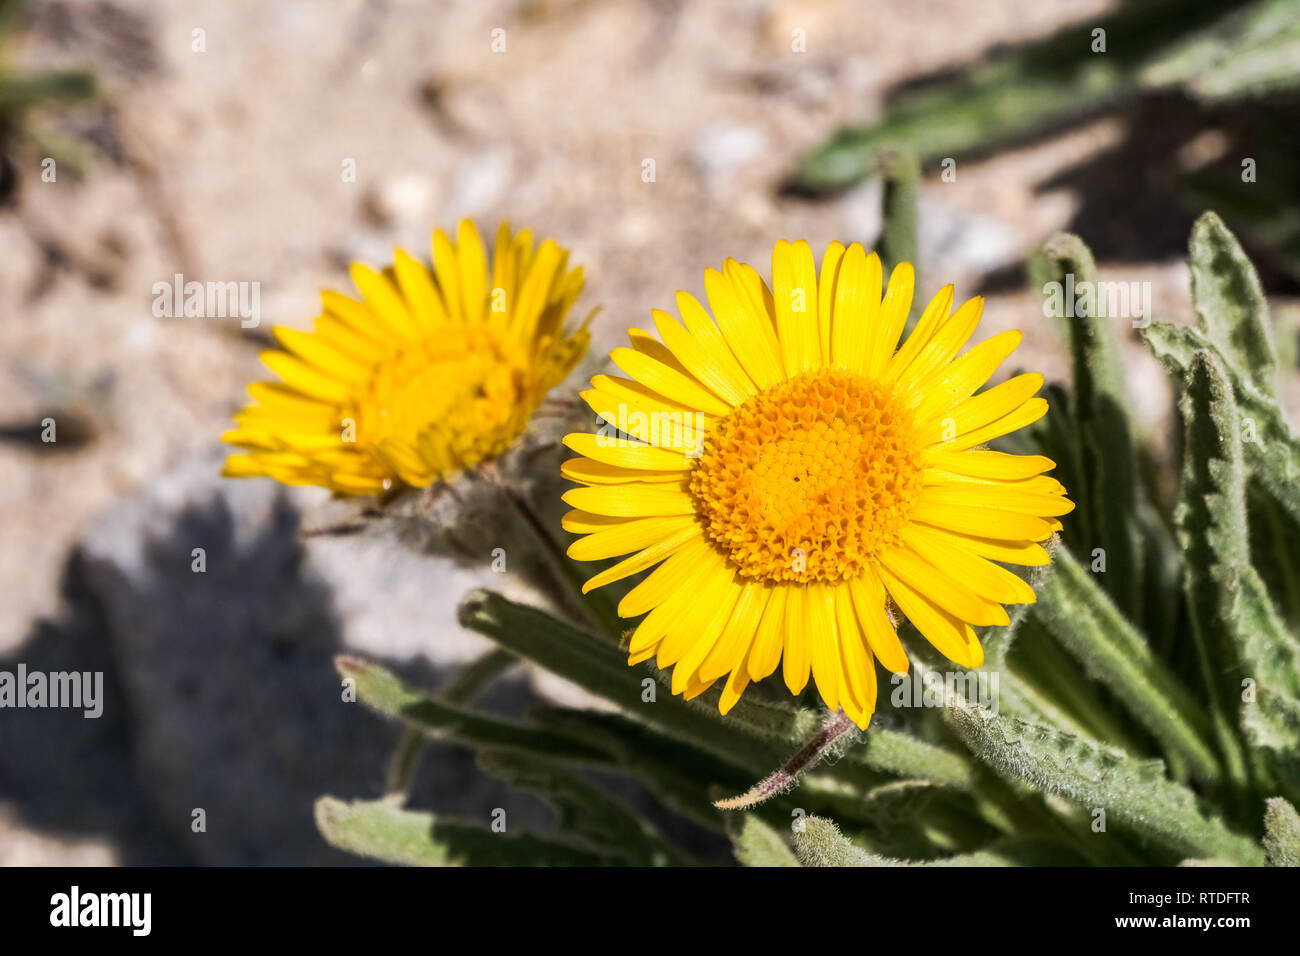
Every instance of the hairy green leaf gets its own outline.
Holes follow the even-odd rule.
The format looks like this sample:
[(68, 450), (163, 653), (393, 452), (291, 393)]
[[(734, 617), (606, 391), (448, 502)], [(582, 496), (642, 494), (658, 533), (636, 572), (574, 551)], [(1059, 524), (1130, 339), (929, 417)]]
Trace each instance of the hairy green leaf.
[(1143, 85), (1157, 87), (1183, 83), (1195, 98), (1214, 103), (1293, 89), (1300, 85), (1300, 21), (1296, 18), (1293, 0), (1258, 0), (1232, 12), (1208, 28), (1196, 31), (1161, 53), (1142, 71)]
[(1186, 593), (1202, 667), (1230, 777), (1240, 786), (1246, 773), (1230, 721), (1237, 717), (1252, 750), (1253, 765), (1263, 785), (1283, 786), (1291, 794), (1300, 788), (1300, 642), (1288, 631), (1251, 559), (1246, 512), (1247, 502), (1240, 423), (1227, 370), (1220, 358), (1208, 349), (1196, 353), (1191, 362), (1182, 409), (1186, 426), (1184, 492), (1179, 511), (1180, 537), (1187, 556)]
[(731, 840), (736, 859), (743, 865), (749, 867), (799, 867), (799, 860), (779, 833), (754, 813), (729, 814), (724, 815), (727, 833)]
[(1078, 856), (1056, 845), (1029, 838), (1013, 838), (994, 842), (987, 847), (973, 852), (926, 860), (901, 860), (867, 852), (851, 843), (832, 821), (810, 815), (795, 832), (795, 848), (802, 865), (832, 867), (985, 867), (1061, 865), (1076, 864), (1081, 861)]
[(404, 809), (394, 801), (345, 801), (326, 795), (315, 803), (315, 819), (322, 836), (332, 845), (349, 852), (385, 862), (415, 866), (563, 866), (567, 865), (596, 866), (609, 861), (594, 853), (562, 842), (541, 839), (530, 834), (495, 833), (485, 828), (440, 821), (431, 814)]
[[(1258, 391), (1249, 381), (1235, 371), (1230, 362), (1226, 365), (1241, 417), (1244, 456), (1251, 473), (1294, 519), (1300, 520), (1300, 443), (1289, 429), (1276, 402)], [(1157, 358), (1183, 380), (1196, 353), (1208, 349), (1218, 352), (1217, 347), (1199, 330), (1165, 324), (1153, 324), (1145, 333), (1147, 341)]]
[(553, 762), (522, 754), (485, 750), (479, 752), (478, 764), (487, 773), (514, 787), (534, 792), (556, 811), (560, 832), (574, 835), (592, 846), (603, 855), (630, 865), (643, 866), (682, 865), (688, 861), (654, 827), (619, 801), (595, 785)]
[(1218, 760), (1205, 742), (1209, 729), (1196, 703), (1119, 611), (1092, 578), (1064, 548), (1055, 554), (1052, 571), (1045, 579), (1034, 611), (1066, 650), (1083, 664), (1086, 674), (1101, 681), (1122, 700), (1131, 713), (1170, 750), (1180, 755), (1199, 778), (1212, 780), (1218, 776)]
[(963, 756), (948, 749), (922, 740), (909, 734), (873, 725), (861, 737), (861, 745), (853, 747), (845, 756), (846, 761), (857, 762), (876, 770), (891, 774), (964, 790), (970, 789), (973, 783), (972, 768)]
[(393, 674), (380, 666), (352, 656), (342, 655), (336, 658), (336, 666), (343, 678), (355, 680), (358, 699), (382, 714), (392, 717), (432, 738), (472, 747), (491, 747), (497, 749), (546, 754), (558, 759), (606, 763), (607, 757), (598, 750), (540, 729), (452, 706), (409, 689)]
[[(460, 606), (461, 624), (497, 641), (501, 646), (552, 671), (620, 707), (626, 713), (678, 739), (750, 767), (773, 767), (781, 758), (782, 747), (748, 733), (735, 734), (735, 729), (748, 729), (744, 721), (728, 719), (726, 725), (718, 713), (686, 701), (659, 686), (647, 667), (630, 668), (622, 651), (535, 608), (512, 602), (487, 590), (469, 593)], [(759, 707), (751, 701), (750, 713)]]
[(1177, 515), (1179, 541), (1186, 555), (1184, 591), (1191, 613), (1191, 630), (1209, 703), (1209, 713), (1230, 783), (1244, 788), (1247, 772), (1237, 731), (1234, 704), (1241, 679), (1241, 622), (1234, 612), (1236, 586), (1242, 575), (1252, 575), (1245, 504), (1245, 476), (1238, 417), (1232, 390), (1221, 361), (1209, 350), (1197, 353), (1191, 364), (1181, 407), (1185, 433), (1182, 493)]
[(1263, 844), (1267, 861), (1270, 866), (1284, 866), (1293, 867), (1300, 866), (1300, 815), (1288, 801), (1282, 798), (1272, 798), (1267, 801), (1264, 819), (1265, 831)]
[(1191, 791), (1167, 779), (1160, 760), (1137, 760), (1119, 751), (1019, 718), (990, 714), (963, 702), (948, 710), (953, 725), (977, 757), (1008, 779), (1022, 780), (1042, 790), (1062, 796), (1090, 810), (1100, 809), (1120, 822), (1155, 839), (1176, 852), (1188, 856), (1217, 856), (1253, 866), (1262, 862), (1262, 853), (1252, 840), (1231, 831), (1218, 820), (1203, 816)]
[[(908, 148), (925, 160), (1006, 143), (1051, 123), (1064, 122), (1107, 106), (1138, 90), (1138, 73), (1165, 45), (1218, 18), (1223, 6), (1211, 0), (1168, 0), (1129, 5), (1112, 15), (1069, 26), (1050, 38), (990, 57), (977, 66), (917, 90), (900, 93), (889, 103), (879, 123), (840, 131), (802, 160), (793, 185), (818, 193), (847, 188), (872, 172), (882, 149)], [(1096, 49), (1097, 30), (1104, 30), (1105, 52)]]
[(799, 862), (806, 867), (876, 866), (873, 861), (879, 858), (856, 846), (840, 833), (838, 826), (830, 820), (815, 816), (810, 816), (798, 822), (794, 831), (794, 846)]
[(1069, 406), (1073, 420), (1073, 437), (1078, 453), (1077, 486), (1068, 486), (1079, 507), (1072, 520), (1072, 538), (1087, 555), (1101, 548), (1107, 561), (1106, 589), (1125, 613), (1138, 618), (1141, 598), (1141, 566), (1138, 521), (1138, 487), (1126, 393), (1114, 324), (1129, 317), (1108, 315), (1100, 294), (1092, 295), (1092, 304), (1076, 290), (1096, 290), (1096, 269), (1091, 252), (1077, 236), (1060, 233), (1049, 240), (1031, 262), (1031, 275), (1045, 297), (1045, 309), (1051, 312), (1065, 332), (1071, 353), (1074, 387)]
[(1256, 271), (1235, 237), (1214, 212), (1206, 212), (1197, 221), (1191, 234), (1189, 260), (1192, 276), (1192, 293), (1199, 329), (1218, 349), (1231, 368), (1263, 396), (1272, 398), (1276, 390), (1276, 358), (1267, 304)]
[(903, 262), (912, 263), (919, 277), (920, 267), (918, 260), (918, 190), (921, 173), (919, 163), (913, 154), (904, 150), (883, 153), (881, 164), (884, 182), (882, 208), (883, 229), (878, 244), (878, 250), (887, 275), (892, 268)]
[(577, 710), (561, 708), (544, 708), (533, 715), (540, 725), (609, 753), (618, 769), (642, 781), (671, 809), (705, 827), (721, 830), (721, 823), (711, 804), (710, 788), (716, 785), (730, 792), (747, 785), (754, 775), (752, 771), (660, 732), (653, 727), (616, 713)]

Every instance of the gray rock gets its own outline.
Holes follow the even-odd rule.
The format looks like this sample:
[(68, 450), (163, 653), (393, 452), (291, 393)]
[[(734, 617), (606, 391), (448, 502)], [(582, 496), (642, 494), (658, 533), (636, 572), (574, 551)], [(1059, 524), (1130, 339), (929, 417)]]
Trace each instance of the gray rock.
[(747, 126), (721, 124), (707, 127), (697, 134), (690, 148), (690, 160), (703, 175), (711, 188), (724, 188), (730, 183), (739, 169), (761, 158), (768, 147), (767, 137), (761, 130)]
[(1023, 244), (1018, 234), (1001, 220), (988, 216), (970, 214), (956, 209), (924, 192), (918, 200), (918, 239), (921, 263), (942, 263), (946, 272), (955, 273), (959, 271), (980, 275), (1020, 261), (1023, 256)]
[[(220, 480), (219, 455), (163, 475), (144, 493), (113, 509), (92, 527), (81, 548), (85, 583), (100, 609), (122, 695), (112, 706), (128, 711), (131, 763), (162, 827), (182, 851), (200, 862), (226, 865), (335, 863), (350, 859), (323, 844), (312, 823), (312, 803), (318, 795), (378, 796), (399, 729), (343, 697), (331, 660), (340, 652), (354, 652), (382, 662), (424, 686), (436, 686), (452, 669), (487, 649), (486, 640), (462, 631), (455, 621), (455, 606), (464, 590), (484, 583), (483, 572), (362, 537), (301, 540), (300, 517), (318, 508), (321, 495), (259, 481)], [(495, 806), (511, 806), (513, 820), (540, 826), (547, 820), (534, 803), (505, 795), (500, 785), (474, 771), (471, 755), (443, 746), (431, 756), (414, 799), (443, 813), (486, 822)], [(532, 697), (527, 683), (519, 678), (499, 684), (491, 702), (497, 709), (520, 711)], [(527, 591), (507, 579), (491, 582), (518, 598)], [(206, 832), (192, 832), (191, 821), (198, 808), (206, 815)], [(194, 571), (195, 549), (202, 549), (205, 571)]]

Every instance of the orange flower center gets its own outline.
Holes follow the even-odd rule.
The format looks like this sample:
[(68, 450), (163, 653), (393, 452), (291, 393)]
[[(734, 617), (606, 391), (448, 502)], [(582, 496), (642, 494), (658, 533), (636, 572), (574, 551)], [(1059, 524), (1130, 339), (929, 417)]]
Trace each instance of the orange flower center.
[(912, 418), (890, 387), (841, 370), (820, 369), (797, 376), (761, 392), (733, 410), (707, 437), (701, 456), (691, 474), (690, 487), (711, 539), (733, 562), (742, 576), (767, 581), (840, 581), (859, 575), (875, 553), (897, 543), (924, 475)]

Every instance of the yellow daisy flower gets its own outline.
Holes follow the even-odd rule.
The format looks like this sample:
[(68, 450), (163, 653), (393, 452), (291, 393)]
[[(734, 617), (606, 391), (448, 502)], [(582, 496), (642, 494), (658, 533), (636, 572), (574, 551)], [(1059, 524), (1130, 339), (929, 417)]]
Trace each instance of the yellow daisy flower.
[(858, 244), (829, 246), (818, 276), (809, 244), (781, 242), (773, 250), (771, 289), (752, 267), (730, 260), (705, 275), (711, 315), (691, 294), (676, 293), (682, 323), (660, 310), (652, 313), (660, 339), (632, 328), (630, 348), (615, 349), (610, 357), (630, 378), (597, 375), (583, 397), (606, 425), (599, 434), (570, 434), (564, 442), (581, 456), (564, 464), (564, 476), (584, 486), (566, 493), (565, 529), (583, 535), (567, 553), (584, 562), (632, 554), (588, 581), (586, 591), (656, 566), (618, 605), (621, 617), (646, 615), (630, 638), (630, 664), (656, 657), (659, 667), (672, 667), (672, 691), (692, 698), (725, 677), (719, 709), (727, 714), (750, 682), (772, 675), (779, 662), (791, 693), (802, 692), (811, 674), (826, 705), (866, 728), (876, 703), (875, 659), (896, 674), (909, 668), (890, 613), (896, 607), (945, 656), (966, 668), (980, 667), (983, 652), (971, 626), (1009, 623), (1003, 604), (1034, 602), (1034, 592), (1021, 578), (997, 564), (1044, 565), (1050, 559), (1042, 546), (1072, 507), (1047, 458), (985, 451), (987, 441), (1028, 425), (1045, 413), (1041, 374), (1023, 374), (976, 394), (1022, 339), (1018, 330), (1001, 333), (959, 355), (983, 312), (979, 297), (954, 310), (952, 285), (935, 295), (906, 341), (899, 345), (913, 295), (914, 271), (906, 262), (894, 269), (882, 298), (882, 264)]
[(356, 263), (350, 271), (362, 301), (331, 291), (322, 292), (323, 308), (312, 333), (277, 327), (273, 332), (283, 348), (266, 351), (261, 358), (284, 381), (254, 383), (249, 390), (255, 402), (235, 416), (239, 426), (222, 437), (248, 453), (229, 457), (223, 474), (230, 477), (268, 476), (288, 484), (321, 486), (346, 494), (374, 494), (399, 483), (420, 487), (498, 456), (520, 435), (547, 392), (568, 375), (588, 345), (587, 325), (565, 334), (563, 320), (583, 288), (582, 268), (568, 270), (568, 252), (549, 239), (536, 248), (528, 231), (512, 236), (508, 224), (500, 225), (490, 266), (476, 228), (468, 221), (461, 222), (455, 244), (441, 230), (432, 234), (433, 269), (397, 249), (393, 265), (381, 273)]

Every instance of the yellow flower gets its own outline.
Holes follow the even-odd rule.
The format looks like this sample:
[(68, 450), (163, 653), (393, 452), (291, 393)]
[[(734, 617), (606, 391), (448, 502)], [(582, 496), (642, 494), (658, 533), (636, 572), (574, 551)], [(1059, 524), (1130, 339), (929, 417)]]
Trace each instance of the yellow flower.
[(582, 268), (567, 270), (568, 252), (549, 239), (535, 249), (529, 231), (512, 236), (508, 224), (500, 225), (490, 267), (475, 226), (464, 220), (454, 245), (442, 231), (433, 233), (433, 269), (398, 249), (392, 266), (380, 273), (358, 263), (350, 271), (362, 301), (331, 291), (322, 292), (323, 308), (312, 333), (277, 327), (273, 332), (283, 348), (265, 352), (261, 358), (284, 382), (257, 382), (248, 389), (255, 402), (235, 416), (239, 426), (222, 437), (248, 453), (229, 457), (223, 474), (232, 477), (268, 476), (288, 484), (321, 486), (346, 494), (373, 494), (400, 482), (420, 487), (500, 455), (522, 432), (546, 393), (572, 370), (589, 342), (586, 325), (566, 335), (563, 320), (583, 288)]
[(731, 260), (705, 277), (712, 317), (689, 293), (676, 294), (683, 325), (662, 310), (651, 313), (661, 340), (632, 328), (630, 348), (615, 349), (610, 357), (630, 378), (598, 375), (583, 397), (606, 424), (599, 434), (571, 434), (564, 442), (581, 456), (565, 463), (564, 475), (584, 486), (566, 493), (565, 529), (583, 535), (568, 550), (577, 561), (632, 555), (586, 582), (590, 590), (658, 565), (622, 599), (620, 616), (646, 615), (630, 638), (630, 664), (656, 657), (659, 667), (673, 667), (672, 690), (691, 698), (725, 677), (719, 709), (726, 714), (751, 681), (769, 677), (780, 662), (791, 693), (802, 692), (811, 674), (826, 705), (867, 727), (877, 696), (874, 660), (896, 674), (909, 668), (890, 613), (891, 602), (943, 655), (965, 667), (979, 667), (983, 653), (971, 625), (1008, 624), (1003, 604), (1034, 602), (1033, 589), (999, 564), (1044, 565), (1050, 559), (1042, 546), (1072, 507), (1047, 458), (985, 451), (987, 441), (1030, 424), (1046, 412), (1039, 374), (1023, 374), (975, 395), (1021, 340), (1020, 331), (1003, 332), (959, 355), (982, 314), (982, 299), (972, 299), (952, 312), (952, 285), (935, 295), (906, 341), (899, 345), (913, 295), (914, 272), (906, 262), (894, 269), (882, 300), (879, 257), (833, 242), (824, 256), (819, 280), (809, 244), (779, 242), (773, 251), (771, 290), (753, 268)]

